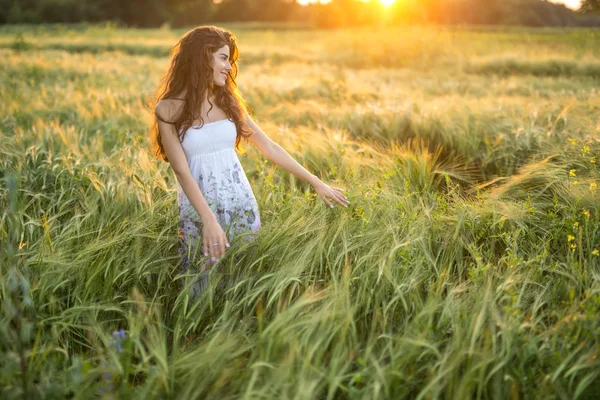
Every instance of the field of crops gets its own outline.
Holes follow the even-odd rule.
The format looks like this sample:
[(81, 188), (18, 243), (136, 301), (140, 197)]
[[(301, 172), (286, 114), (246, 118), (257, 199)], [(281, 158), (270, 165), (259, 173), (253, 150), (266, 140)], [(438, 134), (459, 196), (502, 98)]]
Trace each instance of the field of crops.
[(185, 30), (121, 30), (113, 26), (0, 26), (0, 398), (153, 398), (346, 399), (594, 398), (600, 391), (600, 130), (600, 31), (584, 30), (448, 28), (414, 26), (330, 31), (267, 29), (256, 26), (228, 26), (238, 38), (241, 55), (238, 84), (261, 128), (301, 164), (328, 184), (346, 189), (351, 206), (329, 209), (308, 184), (269, 161), (250, 143), (239, 156), (259, 203), (262, 228), (255, 241), (234, 242), (212, 275), (211, 290), (196, 302), (189, 297), (196, 273), (182, 274), (178, 268), (176, 179), (169, 165), (152, 157), (147, 139), (152, 118), (147, 105), (168, 65), (170, 49)]

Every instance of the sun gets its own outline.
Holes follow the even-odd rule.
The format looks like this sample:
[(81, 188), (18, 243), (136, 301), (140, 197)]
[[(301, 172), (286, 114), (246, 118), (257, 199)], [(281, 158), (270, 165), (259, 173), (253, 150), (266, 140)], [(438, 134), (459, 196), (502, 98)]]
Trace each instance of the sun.
[[(319, 3), (326, 4), (330, 2), (332, 0), (297, 0), (297, 2), (301, 5), (307, 5), (313, 3)], [(392, 5), (397, 1), (395, 0), (378, 0), (383, 6), (388, 7)], [(361, 0), (367, 2), (371, 0)]]

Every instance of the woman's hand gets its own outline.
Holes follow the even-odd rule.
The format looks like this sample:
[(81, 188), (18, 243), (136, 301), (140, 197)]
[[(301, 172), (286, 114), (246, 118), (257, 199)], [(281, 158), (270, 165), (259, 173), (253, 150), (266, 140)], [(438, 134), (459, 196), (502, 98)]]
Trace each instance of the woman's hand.
[(313, 184), (316, 194), (320, 196), (327, 205), (332, 208), (334, 207), (332, 203), (327, 199), (329, 198), (333, 200), (341, 205), (345, 207), (350, 203), (343, 193), (343, 189), (332, 187), (319, 180), (317, 183)]
[(216, 219), (214, 219), (203, 225), (203, 255), (206, 256), (211, 255), (211, 262), (214, 263), (225, 254), (225, 249), (230, 247), (225, 233)]

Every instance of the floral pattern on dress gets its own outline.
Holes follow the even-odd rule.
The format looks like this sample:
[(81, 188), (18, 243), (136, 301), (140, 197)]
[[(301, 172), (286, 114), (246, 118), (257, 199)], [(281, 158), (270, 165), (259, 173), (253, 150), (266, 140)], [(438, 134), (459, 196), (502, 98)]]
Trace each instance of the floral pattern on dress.
[[(231, 167), (221, 168), (218, 177), (211, 169), (199, 174), (197, 182), (211, 210), (224, 231), (230, 243), (234, 240), (237, 235), (250, 231), (259, 231), (261, 224), (257, 203), (245, 174), (238, 161)], [(186, 197), (185, 193), (181, 190), (178, 195), (179, 211), (179, 253), (185, 269), (190, 268), (191, 260), (197, 257), (202, 257), (202, 234), (203, 224), (198, 214)], [(193, 263), (202, 270), (207, 267), (209, 258), (205, 262)], [(252, 240), (255, 235), (245, 235), (244, 240)]]

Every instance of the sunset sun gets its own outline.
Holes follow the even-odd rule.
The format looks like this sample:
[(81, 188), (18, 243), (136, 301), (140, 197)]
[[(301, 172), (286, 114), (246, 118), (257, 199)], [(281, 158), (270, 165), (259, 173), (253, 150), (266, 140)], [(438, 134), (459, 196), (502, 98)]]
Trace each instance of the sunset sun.
[[(297, 0), (298, 4), (305, 5), (313, 3), (317, 3), (326, 4), (330, 2), (332, 0)], [(376, 0), (384, 6), (387, 7), (392, 5), (397, 1), (395, 0)], [(371, 1), (369, 0), (361, 0), (364, 1)]]

